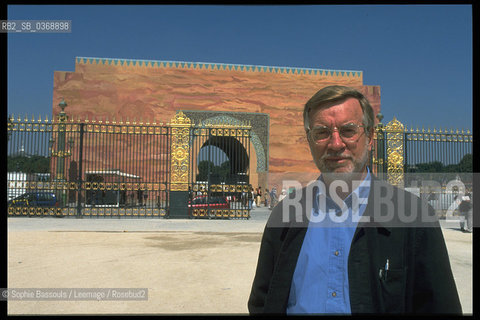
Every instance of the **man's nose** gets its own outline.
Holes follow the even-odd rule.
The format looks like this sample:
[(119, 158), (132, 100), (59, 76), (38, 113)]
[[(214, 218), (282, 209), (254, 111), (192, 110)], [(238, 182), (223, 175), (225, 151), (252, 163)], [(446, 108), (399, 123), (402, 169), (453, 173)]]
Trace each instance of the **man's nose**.
[(345, 144), (343, 140), (341, 138), (339, 134), (338, 130), (334, 130), (331, 135), (331, 137), (328, 146), (331, 150), (335, 150), (336, 151), (345, 148)]

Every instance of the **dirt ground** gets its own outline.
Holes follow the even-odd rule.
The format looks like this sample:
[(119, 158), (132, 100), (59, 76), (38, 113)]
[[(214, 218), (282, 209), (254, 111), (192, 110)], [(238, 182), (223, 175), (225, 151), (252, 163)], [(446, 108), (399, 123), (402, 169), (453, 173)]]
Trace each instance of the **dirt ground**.
[(8, 235), (9, 248), (8, 253), (8, 288), (148, 288), (148, 300), (144, 301), (8, 301), (8, 314), (40, 314), (155, 313), (244, 313), (248, 312), (246, 305), (253, 279), (261, 237), (258, 233), (155, 232), (48, 232), (13, 232)]
[[(228, 232), (220, 233), (181, 231), (129, 232), (39, 231), (20, 231), (8, 233), (8, 288), (148, 288), (148, 300), (142, 301), (8, 301), (8, 314), (174, 314), (182, 313), (235, 314), (247, 314), (247, 302), (255, 270), (262, 233), (240, 233)], [(453, 270), (465, 313), (472, 313), (472, 236), (453, 229), (444, 229)]]

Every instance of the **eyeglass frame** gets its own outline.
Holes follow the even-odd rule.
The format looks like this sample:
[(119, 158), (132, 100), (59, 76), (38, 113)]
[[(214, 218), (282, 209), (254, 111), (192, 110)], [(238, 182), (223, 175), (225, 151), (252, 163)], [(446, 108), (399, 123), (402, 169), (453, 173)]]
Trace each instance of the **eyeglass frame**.
[[(327, 126), (318, 126), (311, 129), (309, 127), (307, 130), (307, 135), (316, 145), (321, 144), (326, 142), (330, 140), (334, 131), (338, 131), (339, 135), (339, 136), (342, 140), (343, 141), (349, 143), (354, 142), (360, 138), (361, 134), (358, 135), (358, 137), (348, 138), (343, 137), (340, 133), (340, 131), (338, 127), (334, 125), (333, 129)], [(330, 133), (328, 137), (324, 139), (320, 140), (314, 140), (311, 136), (311, 132), (316, 129), (320, 129), (321, 128), (329, 129)], [(367, 133), (367, 126), (363, 124), (361, 125), (351, 122), (341, 126), (340, 127), (351, 126), (355, 126), (357, 130), (360, 128), (364, 128), (363, 133)], [(354, 134), (357, 136), (358, 132)], [(353, 140), (348, 140), (351, 139)]]

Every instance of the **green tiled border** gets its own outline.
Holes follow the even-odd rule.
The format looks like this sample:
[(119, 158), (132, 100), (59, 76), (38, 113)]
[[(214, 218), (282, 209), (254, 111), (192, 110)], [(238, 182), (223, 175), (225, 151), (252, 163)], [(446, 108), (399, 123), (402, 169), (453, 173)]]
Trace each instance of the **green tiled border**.
[(257, 160), (257, 172), (268, 172), (269, 142), (269, 123), (270, 119), (268, 114), (262, 113), (235, 112), (223, 111), (211, 111), (189, 110), (180, 110), (195, 123), (205, 123), (218, 121), (221, 123), (230, 123), (239, 124), (243, 122), (247, 122), (252, 126), (251, 137), (251, 141), (255, 149)]

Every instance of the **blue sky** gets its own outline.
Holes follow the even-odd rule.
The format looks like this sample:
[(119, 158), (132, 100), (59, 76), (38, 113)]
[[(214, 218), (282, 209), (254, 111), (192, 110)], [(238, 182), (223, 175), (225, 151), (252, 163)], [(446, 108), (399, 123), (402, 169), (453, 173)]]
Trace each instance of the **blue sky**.
[(52, 116), (53, 71), (73, 71), (76, 56), (112, 58), (205, 62), (363, 71), (364, 85), (381, 85), (383, 122), (389, 122), (394, 116), (408, 126), (431, 128), (472, 129), (472, 9), (470, 5), (420, 5), (264, 6), (119, 6), (103, 5), (85, 6), (55, 5), (51, 6), (11, 5), (8, 9), (8, 19), (72, 20), (72, 32), (47, 34), (8, 34), (8, 114)]

